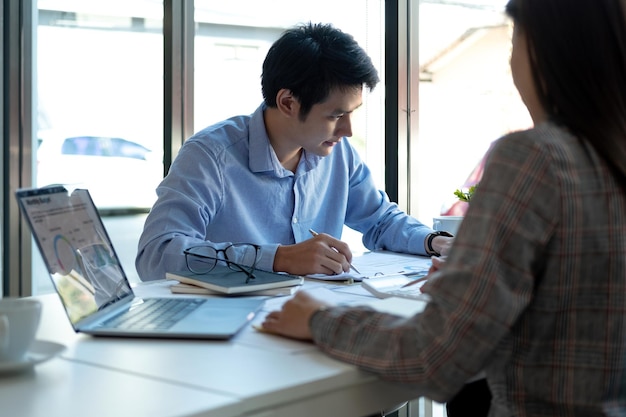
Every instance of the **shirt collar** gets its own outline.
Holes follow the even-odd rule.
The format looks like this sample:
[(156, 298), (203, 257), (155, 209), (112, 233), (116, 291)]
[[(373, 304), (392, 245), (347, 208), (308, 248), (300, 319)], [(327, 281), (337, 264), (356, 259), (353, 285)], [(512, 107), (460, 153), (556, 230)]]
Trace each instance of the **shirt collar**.
[(265, 127), (264, 118), (264, 111), (267, 107), (264, 103), (255, 110), (251, 117), (249, 128), (249, 167), (252, 172), (277, 171), (282, 167), (278, 161), (274, 151), (270, 143), (268, 135)]
[[(270, 143), (264, 121), (264, 111), (267, 107), (263, 102), (255, 111), (251, 117), (249, 128), (249, 167), (252, 172), (262, 172), (273, 171), (280, 176), (286, 176), (293, 175), (290, 171), (286, 170), (280, 163)], [(307, 171), (312, 169), (317, 166), (323, 157), (313, 154), (309, 154), (305, 151), (300, 161), (299, 166), (305, 163), (304, 169)]]

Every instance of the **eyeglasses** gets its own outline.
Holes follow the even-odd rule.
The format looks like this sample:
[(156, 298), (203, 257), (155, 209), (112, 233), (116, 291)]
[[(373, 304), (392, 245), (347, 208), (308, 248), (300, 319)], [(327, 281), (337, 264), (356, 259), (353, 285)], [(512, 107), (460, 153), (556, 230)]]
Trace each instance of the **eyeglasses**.
[[(258, 253), (260, 246), (254, 244), (244, 243), (229, 244), (225, 249), (216, 249), (210, 246), (202, 245), (191, 247), (184, 250), (187, 267), (193, 274), (204, 274), (208, 273), (214, 269), (218, 262), (224, 263), (232, 270), (244, 272), (247, 276), (246, 283), (255, 278), (254, 272), (258, 258)], [(223, 257), (218, 256), (223, 253)]]

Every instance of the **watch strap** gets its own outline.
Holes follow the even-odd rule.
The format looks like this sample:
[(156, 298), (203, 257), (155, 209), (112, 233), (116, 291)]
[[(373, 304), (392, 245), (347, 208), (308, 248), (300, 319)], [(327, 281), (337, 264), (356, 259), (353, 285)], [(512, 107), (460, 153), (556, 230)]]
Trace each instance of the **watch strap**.
[(438, 236), (453, 237), (453, 235), (448, 232), (444, 231), (435, 231), (427, 235), (426, 242), (426, 249), (427, 255), (432, 256), (441, 256), (439, 255), (441, 254), (434, 250), (432, 246), (432, 241), (433, 243), (434, 238)]

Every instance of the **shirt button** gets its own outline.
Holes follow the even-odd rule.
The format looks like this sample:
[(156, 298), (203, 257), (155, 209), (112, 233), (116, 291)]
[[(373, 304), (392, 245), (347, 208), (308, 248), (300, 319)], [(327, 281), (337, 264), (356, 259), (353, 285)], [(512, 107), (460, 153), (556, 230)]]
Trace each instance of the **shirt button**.
[(296, 224), (297, 222), (298, 224), (298, 220), (297, 217), (294, 217), (292, 221), (292, 223)]

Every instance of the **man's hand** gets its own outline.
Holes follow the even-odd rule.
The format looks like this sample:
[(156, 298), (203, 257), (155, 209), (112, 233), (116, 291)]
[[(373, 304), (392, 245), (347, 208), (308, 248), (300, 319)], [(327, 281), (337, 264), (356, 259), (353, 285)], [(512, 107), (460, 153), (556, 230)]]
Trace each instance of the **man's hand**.
[(454, 241), (454, 237), (440, 236), (435, 236), (431, 243), (432, 246), (435, 251), (443, 256), (448, 255), (451, 247)]
[(269, 332), (296, 339), (305, 340), (311, 340), (312, 336), (309, 326), (309, 322), (313, 314), (322, 307), (329, 305), (315, 298), (304, 291), (299, 291), (293, 298), (285, 303), (280, 311), (274, 311), (268, 314), (262, 325), (263, 329)]
[(352, 258), (352, 253), (347, 244), (329, 235), (322, 233), (301, 243), (290, 245), (282, 245), (278, 247), (275, 257), (273, 267), (275, 271), (279, 271), (297, 275), (321, 274), (332, 275), (349, 271)]

